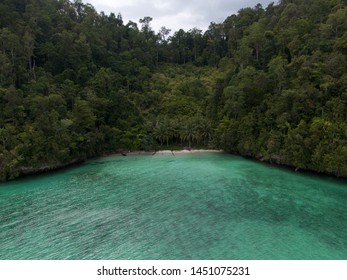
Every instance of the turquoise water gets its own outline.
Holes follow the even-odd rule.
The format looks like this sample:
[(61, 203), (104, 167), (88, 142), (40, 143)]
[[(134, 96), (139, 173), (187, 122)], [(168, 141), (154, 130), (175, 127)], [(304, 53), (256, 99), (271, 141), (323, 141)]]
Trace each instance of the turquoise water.
[(22, 179), (0, 185), (0, 259), (180, 259), (299, 259), (347, 259), (347, 181), (300, 174), (226, 154), (185, 154), (176, 156), (168, 155), (147, 156), (109, 157), (89, 162), (78, 167), (50, 174)]

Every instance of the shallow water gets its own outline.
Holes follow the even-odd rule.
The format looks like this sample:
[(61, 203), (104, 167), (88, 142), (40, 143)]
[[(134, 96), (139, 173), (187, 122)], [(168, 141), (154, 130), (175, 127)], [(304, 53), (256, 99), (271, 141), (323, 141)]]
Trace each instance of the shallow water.
[(31, 177), (0, 185), (0, 259), (179, 259), (334, 259), (347, 259), (347, 181), (300, 174), (226, 154), (186, 154), (177, 156), (167, 155), (147, 156), (109, 157), (89, 162), (78, 167), (46, 175)]

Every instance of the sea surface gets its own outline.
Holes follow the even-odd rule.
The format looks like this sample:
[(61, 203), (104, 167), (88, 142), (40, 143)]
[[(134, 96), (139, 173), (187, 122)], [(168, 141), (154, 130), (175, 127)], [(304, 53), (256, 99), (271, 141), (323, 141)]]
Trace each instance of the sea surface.
[(25, 178), (11, 182), (0, 184), (0, 259), (25, 259), (120, 260), (201, 260), (205, 259), (218, 260), (307, 260), (347, 260), (347, 181), (327, 177), (298, 173), (248, 160), (233, 155), (213, 153), (169, 155), (113, 156), (90, 161), (80, 166), (49, 174)]

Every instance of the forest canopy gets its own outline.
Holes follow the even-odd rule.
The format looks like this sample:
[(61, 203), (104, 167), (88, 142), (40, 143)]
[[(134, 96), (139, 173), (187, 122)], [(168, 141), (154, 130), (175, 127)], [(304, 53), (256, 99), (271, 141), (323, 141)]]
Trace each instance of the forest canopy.
[(126, 150), (155, 150), (163, 146), (216, 148), (269, 162), (338, 176), (347, 177), (347, 0), (283, 0), (276, 4), (244, 8), (221, 23), (212, 23), (205, 32), (197, 28), (187, 31), (181, 29), (169, 36), (170, 30), (164, 26), (156, 33), (151, 27), (152, 17), (139, 18), (139, 23), (132, 22), (124, 23), (121, 15), (98, 13), (94, 7), (79, 0), (1, 0), (0, 8), (0, 180), (12, 179), (31, 170), (52, 169), (111, 152)]

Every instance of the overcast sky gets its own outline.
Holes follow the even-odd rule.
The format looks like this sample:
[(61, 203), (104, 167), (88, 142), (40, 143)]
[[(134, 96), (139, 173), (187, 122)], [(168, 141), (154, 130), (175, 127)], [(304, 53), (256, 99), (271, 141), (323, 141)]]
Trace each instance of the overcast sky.
[(206, 30), (211, 22), (222, 23), (229, 15), (236, 14), (241, 8), (250, 7), (254, 7), (257, 3), (261, 3), (265, 9), (269, 3), (273, 2), (277, 3), (277, 0), (84, 0), (83, 2), (92, 4), (98, 12), (104, 11), (107, 15), (112, 12), (116, 14), (121, 13), (125, 25), (130, 20), (139, 24), (139, 19), (148, 16), (153, 18), (151, 25), (156, 32), (163, 26), (177, 32), (181, 28), (187, 31), (195, 27)]

